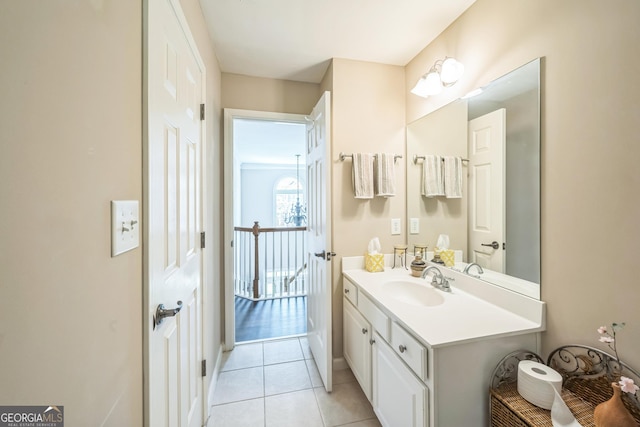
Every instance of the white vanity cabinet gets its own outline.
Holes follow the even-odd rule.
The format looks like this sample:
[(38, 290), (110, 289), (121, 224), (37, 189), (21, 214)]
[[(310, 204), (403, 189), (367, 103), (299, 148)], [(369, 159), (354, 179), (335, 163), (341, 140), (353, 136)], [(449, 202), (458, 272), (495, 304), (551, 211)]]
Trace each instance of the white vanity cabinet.
[(390, 346), (381, 338), (377, 335), (373, 350), (373, 408), (379, 420), (383, 426), (396, 427), (396, 426), (425, 427), (429, 426), (428, 411), (428, 387), (418, 379), (402, 361)]
[[(372, 274), (349, 270), (343, 279), (344, 292), (343, 309), (344, 356), (383, 426), (390, 427), (484, 427), (489, 425), (489, 375), (503, 356), (517, 349), (538, 351), (539, 331), (544, 330), (544, 322), (536, 323), (519, 314), (514, 314), (488, 301), (471, 296), (459, 290), (453, 290), (445, 296), (445, 302), (437, 308), (421, 307), (395, 299), (385, 283), (397, 283), (401, 273), (395, 271)], [(514, 300), (514, 304), (531, 317), (544, 316), (544, 305), (538, 301)], [(496, 328), (500, 328), (500, 333), (495, 333)], [(458, 284), (465, 278), (458, 278)]]
[(343, 319), (344, 356), (367, 398), (371, 401), (371, 382), (372, 378), (371, 365), (371, 359), (372, 330), (370, 324), (349, 301), (346, 296), (344, 300)]
[[(426, 373), (426, 349), (414, 338), (395, 323), (351, 282), (345, 278), (344, 283), (343, 320), (344, 356), (367, 398), (371, 401), (374, 409), (383, 426), (396, 427), (428, 427), (428, 387), (416, 376), (417, 372), (422, 379)], [(397, 350), (392, 349), (391, 345), (395, 346)]]

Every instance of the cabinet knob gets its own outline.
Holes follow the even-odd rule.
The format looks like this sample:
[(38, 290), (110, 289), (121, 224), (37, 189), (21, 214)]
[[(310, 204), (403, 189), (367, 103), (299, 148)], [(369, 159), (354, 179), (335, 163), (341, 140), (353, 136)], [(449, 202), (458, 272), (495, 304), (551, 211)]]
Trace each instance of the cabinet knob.
[(366, 334), (368, 331), (366, 328), (362, 328), (362, 334)]
[(370, 339), (369, 342), (370, 345), (373, 345), (375, 343), (375, 339)]
[(406, 346), (402, 345), (399, 345), (399, 350), (402, 354), (403, 353), (406, 351)]
[(346, 289), (344, 290), (345, 294), (347, 294), (351, 291), (348, 289)]

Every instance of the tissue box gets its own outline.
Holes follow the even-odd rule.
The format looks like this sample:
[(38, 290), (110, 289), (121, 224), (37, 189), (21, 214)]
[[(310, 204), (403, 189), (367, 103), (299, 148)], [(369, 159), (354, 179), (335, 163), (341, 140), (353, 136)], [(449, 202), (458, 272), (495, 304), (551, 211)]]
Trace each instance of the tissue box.
[(446, 250), (441, 250), (439, 253), (441, 259), (445, 264), (445, 266), (450, 267), (454, 266), (455, 262), (455, 253), (452, 249), (448, 249)]
[(365, 253), (365, 267), (366, 271), (371, 272), (380, 272), (384, 271), (384, 254), (373, 254)]

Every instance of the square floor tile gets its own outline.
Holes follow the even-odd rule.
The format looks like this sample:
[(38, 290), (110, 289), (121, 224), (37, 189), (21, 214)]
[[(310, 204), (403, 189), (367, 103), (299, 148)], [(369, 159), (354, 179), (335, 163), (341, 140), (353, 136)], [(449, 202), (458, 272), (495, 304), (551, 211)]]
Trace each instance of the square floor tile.
[(324, 386), (320, 375), (314, 360), (312, 359), (305, 360), (307, 368), (313, 387), (322, 387)]
[(299, 339), (300, 343), (303, 353), (305, 359), (312, 359), (313, 356), (312, 356), (307, 337), (300, 337)]
[(257, 398), (265, 396), (264, 395), (263, 367), (250, 368), (224, 372), (220, 373), (214, 394), (213, 401), (214, 405), (239, 401)]
[(212, 407), (211, 414), (207, 427), (260, 427), (264, 426), (264, 419), (265, 409), (264, 397), (258, 399), (254, 399), (214, 406)]
[(319, 387), (314, 390), (324, 422), (326, 427), (336, 426), (370, 419), (375, 417), (372, 407), (356, 381), (342, 384), (334, 384), (332, 393), (327, 393), (324, 388)]
[(303, 360), (303, 355), (299, 340), (296, 338), (291, 339), (264, 342), (264, 364), (267, 365), (299, 360)]
[(254, 343), (252, 344), (246, 344), (236, 345), (232, 351), (223, 353), (222, 366), (221, 371), (226, 371), (261, 366), (263, 365), (263, 343)]
[(312, 384), (307, 370), (305, 362), (301, 361), (283, 363), (281, 364), (268, 365), (264, 367), (265, 385), (265, 394), (266, 396), (312, 388)]
[(335, 370), (333, 372), (333, 384), (340, 384), (357, 381), (352, 372), (350, 368), (345, 368), (347, 369)]
[(312, 389), (294, 392), (265, 397), (266, 427), (324, 427), (321, 415)]

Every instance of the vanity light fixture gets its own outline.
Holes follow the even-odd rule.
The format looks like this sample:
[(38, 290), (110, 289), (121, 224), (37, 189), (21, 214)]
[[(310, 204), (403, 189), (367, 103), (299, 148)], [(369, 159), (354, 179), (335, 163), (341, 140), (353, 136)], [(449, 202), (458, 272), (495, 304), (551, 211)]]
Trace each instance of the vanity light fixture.
[(429, 96), (438, 94), (442, 92), (443, 88), (452, 86), (457, 82), (464, 72), (464, 65), (451, 57), (445, 57), (445, 60), (437, 60), (427, 73), (420, 78), (411, 92), (414, 94), (425, 98)]

